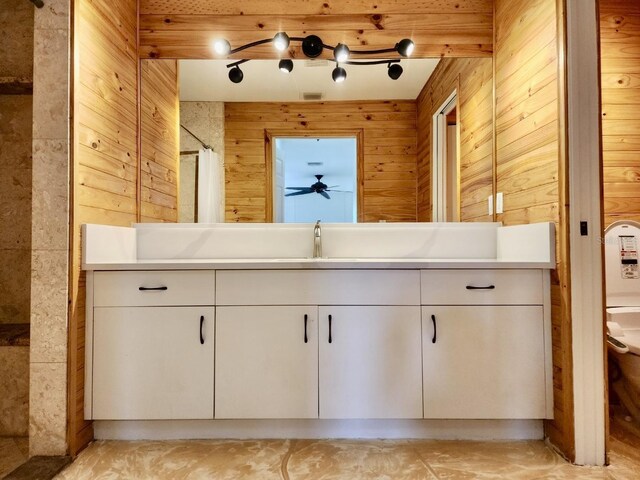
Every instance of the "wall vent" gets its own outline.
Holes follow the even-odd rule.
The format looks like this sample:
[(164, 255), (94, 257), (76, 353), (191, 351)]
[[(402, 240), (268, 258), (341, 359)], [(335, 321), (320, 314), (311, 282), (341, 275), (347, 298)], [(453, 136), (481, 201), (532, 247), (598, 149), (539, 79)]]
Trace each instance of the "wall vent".
[(325, 67), (329, 65), (329, 64), (328, 60), (324, 59), (309, 59), (305, 60), (304, 65), (306, 67)]
[(322, 100), (323, 96), (323, 93), (319, 92), (303, 92), (302, 95), (303, 100), (310, 101), (315, 101)]

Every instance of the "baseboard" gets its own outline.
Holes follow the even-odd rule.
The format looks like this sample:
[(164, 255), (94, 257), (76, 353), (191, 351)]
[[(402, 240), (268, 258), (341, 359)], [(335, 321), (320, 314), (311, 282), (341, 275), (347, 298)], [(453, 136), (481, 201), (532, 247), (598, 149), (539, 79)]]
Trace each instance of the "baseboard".
[(541, 440), (544, 436), (542, 420), (203, 420), (176, 420), (172, 421), (94, 421), (95, 438), (101, 440), (165, 440), (188, 439), (260, 439), (295, 438), (316, 439), (320, 438), (371, 439), (376, 438), (397, 439), (480, 440)]

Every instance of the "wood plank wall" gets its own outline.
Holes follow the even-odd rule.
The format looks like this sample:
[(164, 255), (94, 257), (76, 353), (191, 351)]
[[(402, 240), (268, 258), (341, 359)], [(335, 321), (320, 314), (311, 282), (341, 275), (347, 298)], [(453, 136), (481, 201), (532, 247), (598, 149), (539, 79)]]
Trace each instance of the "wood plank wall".
[[(270, 38), (279, 31), (285, 31), (291, 36), (319, 35), (325, 43), (334, 45), (341, 42), (353, 47), (359, 46), (373, 49), (393, 47), (400, 39), (410, 36), (416, 43), (415, 57), (461, 56), (492, 56), (492, 0), (444, 0), (425, 2), (421, 0), (380, 0), (373, 2), (366, 0), (247, 0), (240, 2), (209, 0), (141, 0), (140, 33), (140, 55), (146, 58), (212, 58), (211, 44), (214, 39), (224, 37), (236, 46), (263, 38)], [(275, 58), (272, 46), (269, 44), (238, 53), (237, 58)], [(294, 58), (303, 56), (297, 43), (290, 46), (289, 55)], [(325, 51), (323, 56), (331, 56), (331, 51)]]
[(176, 222), (178, 217), (178, 163), (180, 144), (179, 132), (180, 113), (178, 83), (178, 66), (176, 60), (142, 60), (141, 65), (141, 197), (140, 213), (142, 222)]
[(604, 204), (605, 226), (617, 220), (626, 219), (640, 221), (640, 3), (636, 0), (600, 0), (601, 58), (603, 156), (604, 170)]
[[(141, 213), (140, 181), (141, 179), (138, 144), (139, 61), (137, 47), (137, 0), (74, 0), (74, 48), (75, 60), (73, 75), (73, 143), (71, 235), (69, 304), (69, 350), (68, 435), (71, 455), (75, 455), (94, 438), (92, 424), (84, 420), (84, 412), (85, 276), (81, 269), (81, 242), (80, 225), (88, 223), (129, 226), (139, 218)], [(173, 213), (166, 214), (164, 202), (157, 199), (155, 179), (151, 184), (145, 208), (160, 220), (174, 221)], [(168, 158), (157, 159), (153, 153), (149, 157), (171, 170)], [(145, 167), (156, 177), (150, 169), (161, 168), (150, 161)], [(176, 197), (173, 190), (168, 196)], [(153, 104), (161, 104), (159, 98)]]
[(432, 130), (433, 116), (454, 90), (458, 91), (460, 134), (459, 148), (460, 156), (460, 221), (493, 221), (493, 215), (488, 215), (488, 198), (493, 192), (493, 65), (492, 59), (462, 59), (448, 58), (441, 60), (417, 99), (418, 133), (418, 221), (430, 221), (432, 217), (431, 179), (432, 157)]
[(341, 129), (361, 129), (364, 137), (363, 156), (364, 211), (360, 213), (362, 221), (373, 222), (380, 220), (395, 221), (416, 221), (416, 101), (371, 101), (367, 102), (324, 102), (283, 104), (279, 103), (225, 103), (225, 165), (226, 187), (226, 220), (230, 222), (264, 222), (267, 218), (268, 170), (265, 153), (265, 131), (294, 131), (303, 134), (320, 134)]
[(564, 19), (563, 2), (554, 0), (495, 0), (495, 55), (496, 141), (496, 192), (504, 193), (504, 214), (497, 215), (497, 220), (509, 225), (548, 221), (556, 222), (556, 245), (557, 269), (552, 272), (552, 329), (554, 384), (554, 420), (546, 423), (546, 432), (552, 442), (569, 458), (574, 458), (572, 367), (569, 267), (568, 262), (568, 200), (566, 180), (564, 66), (559, 59), (564, 58)]

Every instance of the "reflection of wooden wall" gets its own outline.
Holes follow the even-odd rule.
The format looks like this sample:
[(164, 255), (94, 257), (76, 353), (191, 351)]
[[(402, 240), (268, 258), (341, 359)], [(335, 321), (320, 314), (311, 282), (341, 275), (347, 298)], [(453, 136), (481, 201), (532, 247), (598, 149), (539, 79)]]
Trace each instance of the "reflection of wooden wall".
[[(416, 57), (462, 56), (492, 56), (492, 0), (442, 0), (435, 2), (420, 0), (378, 0), (374, 2), (359, 0), (346, 1), (342, 0), (246, 0), (239, 2), (211, 0), (192, 1), (188, 0), (140, 0), (140, 55), (145, 58), (213, 58), (211, 44), (214, 39), (225, 36), (234, 47), (263, 38), (270, 38), (279, 31), (285, 31), (291, 36), (319, 35), (327, 44), (345, 43), (352, 47), (361, 46), (371, 49), (390, 48), (400, 39), (410, 36), (416, 43)], [(269, 44), (238, 53), (237, 58), (274, 58), (273, 46)], [(301, 57), (300, 43), (291, 45), (290, 52), (291, 57)], [(323, 56), (331, 56), (331, 52), (326, 50)]]
[[(144, 215), (159, 220), (174, 220), (174, 212), (165, 210), (165, 199), (158, 199), (154, 169), (171, 168), (168, 154), (172, 148), (157, 147), (168, 155), (161, 158), (155, 152), (147, 154), (141, 178), (138, 145), (138, 57), (136, 43), (136, 2), (132, 0), (76, 0), (75, 8), (74, 45), (77, 61), (73, 79), (74, 99), (73, 112), (74, 124), (71, 229), (72, 227), (69, 332), (68, 420), (70, 452), (73, 456), (93, 439), (92, 423), (84, 421), (85, 276), (81, 269), (81, 249), (80, 226), (85, 223), (131, 226), (140, 216), (139, 180), (143, 180), (143, 192), (147, 197), (142, 204)], [(175, 196), (175, 182), (171, 190), (164, 189), (171, 198)], [(159, 105), (169, 100), (166, 96), (153, 103)]]
[(265, 130), (276, 131), (298, 131), (308, 133), (346, 129), (362, 129), (364, 137), (364, 206), (362, 214), (362, 221), (416, 221), (416, 107), (414, 101), (373, 101), (369, 102), (332, 102), (283, 104), (277, 103), (226, 103), (225, 110), (226, 220), (234, 222), (242, 221), (261, 222), (267, 218), (267, 168), (265, 154)]
[(180, 111), (178, 91), (177, 60), (146, 60), (141, 62), (141, 165), (141, 192), (140, 205), (141, 222), (176, 222), (178, 215), (178, 180), (179, 136)]
[(568, 269), (567, 203), (565, 169), (565, 113), (563, 103), (563, 85), (564, 65), (559, 62), (562, 47), (562, 12), (558, 10), (556, 0), (496, 0), (496, 30), (495, 69), (496, 111), (496, 192), (504, 192), (504, 214), (497, 215), (497, 220), (509, 225), (549, 221), (556, 222), (557, 243), (556, 254), (558, 266), (552, 273), (552, 328), (554, 384), (554, 421), (546, 423), (546, 434), (570, 459), (574, 454), (572, 366), (569, 267)]
[(640, 3), (636, 0), (600, 0), (601, 56), (602, 90), (604, 185), (604, 203), (605, 225), (620, 219), (629, 219), (640, 221)]
[(493, 191), (493, 78), (491, 59), (443, 59), (439, 64), (420, 94), (417, 101), (418, 133), (418, 221), (428, 221), (432, 218), (431, 177), (432, 145), (431, 141), (433, 116), (454, 90), (458, 90), (460, 133), (460, 221), (493, 221), (493, 216), (488, 214), (487, 199)]

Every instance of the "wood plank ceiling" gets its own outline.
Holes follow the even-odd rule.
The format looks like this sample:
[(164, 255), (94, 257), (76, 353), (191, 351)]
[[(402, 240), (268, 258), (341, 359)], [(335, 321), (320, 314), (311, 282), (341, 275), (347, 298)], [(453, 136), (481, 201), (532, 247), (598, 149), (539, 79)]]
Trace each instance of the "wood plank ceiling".
[[(489, 0), (246, 0), (241, 2), (225, 0), (140, 0), (140, 57), (145, 58), (215, 58), (211, 48), (212, 41), (220, 37), (230, 41), (232, 48), (256, 40), (273, 37), (278, 31), (285, 31), (291, 36), (305, 36), (316, 33), (327, 44), (345, 43), (352, 48), (377, 49), (393, 47), (401, 38), (411, 37), (416, 44), (415, 57), (484, 57), (492, 55), (493, 1)], [(270, 43), (238, 53), (235, 58), (274, 58), (276, 53)], [(288, 53), (291, 58), (304, 58), (299, 45), (292, 43)], [(331, 52), (325, 51), (323, 56), (329, 56)]]

